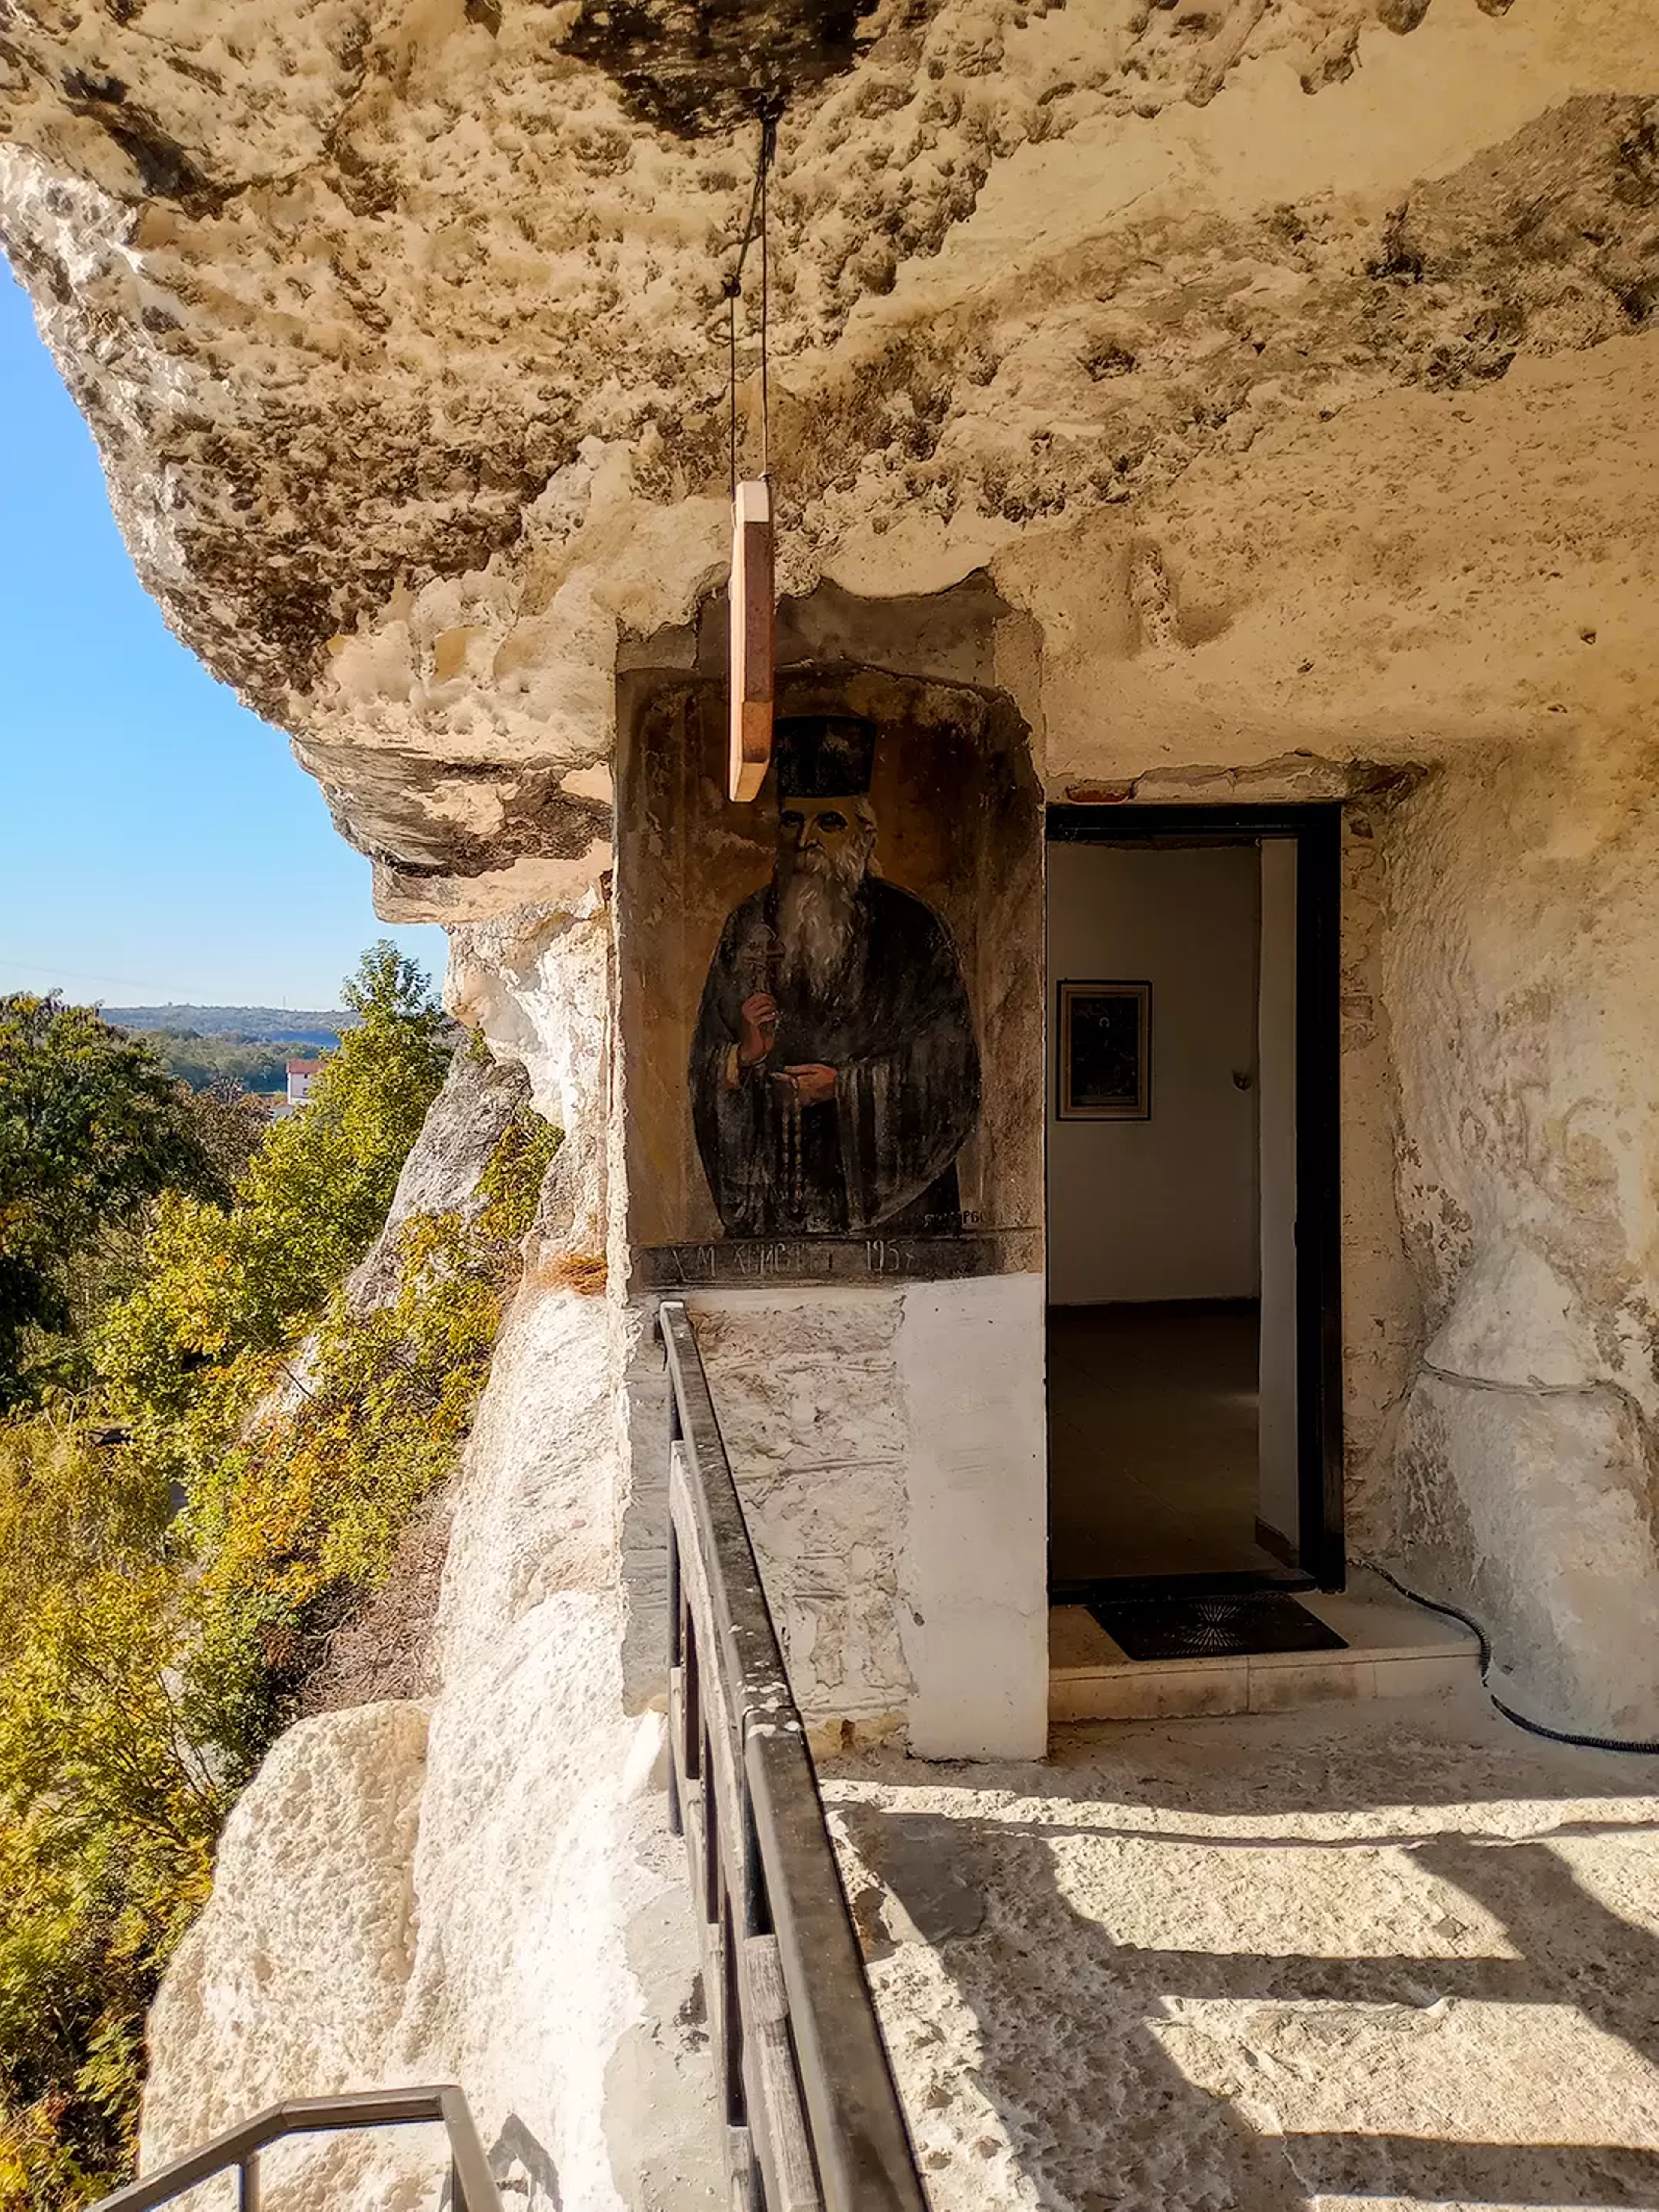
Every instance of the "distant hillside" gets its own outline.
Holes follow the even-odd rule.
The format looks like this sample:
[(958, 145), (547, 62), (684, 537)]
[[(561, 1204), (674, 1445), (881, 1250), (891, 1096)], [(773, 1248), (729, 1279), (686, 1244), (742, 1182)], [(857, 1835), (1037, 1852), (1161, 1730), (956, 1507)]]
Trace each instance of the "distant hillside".
[(174, 1035), (189, 1034), (254, 1042), (289, 1042), (332, 1048), (343, 1032), (356, 1024), (356, 1017), (344, 1011), (291, 1010), (269, 1007), (174, 1004), (159, 1006), (133, 1007), (102, 1006), (103, 1019), (122, 1028), (142, 1030), (164, 1030)]

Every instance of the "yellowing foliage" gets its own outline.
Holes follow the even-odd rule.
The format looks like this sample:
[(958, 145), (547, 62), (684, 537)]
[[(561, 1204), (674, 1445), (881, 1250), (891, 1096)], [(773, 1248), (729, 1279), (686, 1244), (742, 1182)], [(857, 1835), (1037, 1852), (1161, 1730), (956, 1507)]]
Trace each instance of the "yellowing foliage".
[(138, 1288), (106, 1310), (90, 1347), (99, 1381), (91, 1394), (0, 1425), (0, 2212), (70, 2212), (115, 2186), (130, 2166), (143, 2064), (143, 2018), (167, 1959), (206, 1893), (218, 1831), (235, 1796), (284, 1722), (326, 1636), (386, 1572), (409, 1510), (450, 1473), (466, 1434), (556, 1134), (525, 1114), (496, 1146), (475, 1207), (404, 1225), (395, 1295), (377, 1311), (353, 1313), (341, 1286), (382, 1222), (397, 1174), (448, 1062), (444, 1024), (411, 969), (386, 946), (367, 961), (358, 988), (362, 1021), (320, 1074), (307, 1111), (275, 1127), (224, 1209), (170, 1193), (154, 1207)]
[(83, 2204), (104, 2191), (125, 2166), (139, 2081), (143, 2014), (162, 1960), (206, 1893), (214, 1839), (230, 1799), (170, 1677), (179, 1625), (178, 1572), (165, 1559), (165, 1518), (142, 1471), (114, 1468), (70, 1425), (42, 1420), (0, 1427), (0, 1583), (9, 1600), (0, 1617), (0, 2204), (9, 2212)]

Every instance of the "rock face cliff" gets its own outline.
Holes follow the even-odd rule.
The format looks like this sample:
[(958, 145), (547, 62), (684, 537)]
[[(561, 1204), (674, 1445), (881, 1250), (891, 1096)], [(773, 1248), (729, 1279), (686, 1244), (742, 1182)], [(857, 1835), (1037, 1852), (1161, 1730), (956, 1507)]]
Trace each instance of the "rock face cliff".
[[(210, 665), (295, 734), (349, 837), (377, 858), (387, 913), (477, 918), (557, 890), (601, 866), (617, 641), (686, 616), (724, 562), (726, 329), (720, 289), (750, 191), (753, 96), (786, 94), (772, 205), (772, 434), (786, 589), (933, 590), (983, 565), (1042, 625), (1048, 750), (1066, 766), (1125, 776), (1291, 749), (1439, 756), (1476, 733), (1522, 738), (1557, 712), (1601, 732), (1640, 721), (1651, 447), (1654, 224), (1659, 221), (1654, 23), (1642, 0), (1181, 0), (1066, 9), (1021, 0), (715, 10), (513, 3), (145, 5), (26, 13), (9, 34), (0, 224), (100, 446), (140, 574)], [(1109, 732), (1085, 711), (1072, 672), (1132, 709)], [(757, 348), (747, 302), (739, 367), (752, 414)], [(1086, 575), (1087, 637), (1067, 585)]]
[[(604, 1304), (531, 1292), (506, 1331), (456, 1496), (431, 1699), (376, 1702), (301, 1722), (283, 1738), (226, 1828), (212, 1899), (172, 1967), (152, 2019), (143, 2160), (155, 2165), (279, 2098), (400, 2081), (463, 2081), (509, 2205), (714, 2207), (720, 2137), (693, 1996), (694, 1947), (681, 1868), (660, 1824), (661, 1719), (624, 1717), (620, 1685), (620, 1597), (599, 1499), (614, 1447)], [(267, 2200), (292, 2209), (436, 2205), (443, 2166), (440, 2142), (419, 2130), (405, 2139), (346, 2138), (292, 2148), (269, 2159)]]
[[(662, 1824), (663, 1720), (629, 1711), (622, 1681), (625, 1601), (614, 1530), (622, 1475), (609, 1306), (560, 1282), (561, 1236), (544, 1225), (501, 1337), (463, 1465), (447, 1497), (447, 1550), (434, 1621), (380, 1596), (350, 1636), (383, 1640), (382, 1664), (426, 1642), (424, 1695), (386, 1696), (302, 1720), (287, 1732), (234, 1811), (222, 1838), (212, 1898), (173, 1962), (152, 2017), (143, 2163), (153, 2166), (280, 2098), (394, 2082), (462, 2081), (508, 2205), (714, 2208), (720, 2139), (696, 1995), (694, 1936), (678, 1852)], [(433, 2130), (291, 2143), (266, 2158), (265, 2202), (288, 2208), (436, 2206), (446, 2163)], [(461, 1053), (405, 1165), (386, 1234), (421, 1207), (463, 1206), (527, 1081), (522, 1064)], [(372, 1297), (377, 1254), (370, 1253), (353, 1289)], [(562, 1170), (556, 1159), (544, 1212), (556, 1214)], [(582, 1132), (564, 1102), (576, 1158)]]
[[(641, 1066), (617, 1052), (613, 775), (620, 693), (642, 668), (693, 671), (727, 557), (725, 276), (750, 202), (760, 100), (783, 100), (770, 204), (770, 428), (786, 630), (886, 679), (939, 677), (1007, 704), (1049, 801), (1342, 798), (1345, 1406), (1351, 1539), (1482, 1613), (1518, 1704), (1577, 1729), (1659, 1735), (1656, 1282), (1659, 1279), (1655, 533), (1659, 473), (1659, 19), (1646, 0), (901, 0), (720, 9), (576, 0), (118, 0), (18, 13), (0, 52), (0, 229), (99, 444), (137, 568), (184, 639), (294, 738), (347, 836), (374, 860), (382, 912), (452, 925), (451, 1003), (567, 1133), (543, 1206), (543, 1253), (504, 1342), (456, 1503), (433, 1698), (316, 1718), (283, 1745), (232, 1824), (219, 1888), (158, 2014), (150, 2143), (159, 2152), (276, 2093), (459, 2070), (502, 2162), (538, 2203), (698, 2203), (696, 2078), (677, 2017), (689, 1967), (649, 1791), (660, 1679), (660, 1413), (631, 1284), (626, 1125)], [(899, 1568), (878, 1545), (854, 1628), (786, 1561), (816, 1720), (890, 1716), (909, 1692)], [(775, 1341), (714, 1328), (733, 1402), (766, 1411), (779, 1553), (822, 1437), (811, 1389), (776, 1387)], [(738, 319), (738, 410), (748, 465), (758, 453), (754, 285)], [(315, 2201), (414, 2202), (366, 2167), (307, 2181)], [(890, 1488), (909, 1462), (872, 1419), (845, 1448)], [(964, 594), (978, 612), (972, 654), (950, 642)]]

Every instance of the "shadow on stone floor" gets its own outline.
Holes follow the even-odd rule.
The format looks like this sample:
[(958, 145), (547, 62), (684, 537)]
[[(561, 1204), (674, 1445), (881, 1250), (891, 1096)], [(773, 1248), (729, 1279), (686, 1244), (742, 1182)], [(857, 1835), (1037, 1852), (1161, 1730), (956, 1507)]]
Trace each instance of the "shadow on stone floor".
[[(489, 2153), (489, 2162), (506, 2204), (530, 2208), (530, 2212), (562, 2212), (562, 2200), (558, 2174), (551, 2154), (515, 2111), (506, 2118)], [(445, 2197), (447, 2212), (450, 2200)]]
[[(1569, 2006), (1652, 2064), (1659, 2062), (1659, 1939), (1651, 1929), (1610, 1911), (1543, 1842), (1496, 1845), (1468, 1837), (1437, 1836), (1423, 1844), (1418, 1855), (1426, 1869), (1497, 1919), (1521, 1957), (1512, 1960), (1342, 1961), (1372, 1988), (1360, 2002), (1387, 2002), (1387, 1986), (1428, 1972), (1445, 1994), (1516, 2002)], [(1310, 2196), (1395, 2197), (1424, 2203), (1478, 2201), (1535, 2207), (1659, 2205), (1659, 2151), (1613, 2144), (1481, 2144), (1394, 2136), (1304, 2135), (1286, 2137), (1286, 2153)], [(1609, 1824), (1585, 1824), (1569, 1832), (1613, 1833)], [(1460, 1978), (1457, 1966), (1476, 1970)]]
[(832, 1771), (853, 1779), (1003, 1790), (1050, 1803), (1186, 1812), (1206, 1819), (1255, 1814), (1279, 1822), (1291, 1816), (1531, 1802), (1659, 1802), (1659, 1757), (1622, 1757), (1548, 1744), (1515, 1728), (1471, 1697), (1449, 1698), (1438, 1705), (1329, 1707), (1279, 1717), (1253, 1717), (1243, 1736), (1236, 1718), (1133, 1724), (1082, 1723), (1055, 1727), (1043, 1762), (892, 1764), (875, 1759), (840, 1761)]
[[(1076, 1830), (842, 1803), (835, 1815), (873, 1881), (853, 1893), (880, 2002), (884, 1975), (902, 1973), (906, 1946), (927, 1945), (973, 2019), (971, 2081), (999, 2117), (1038, 2203), (1067, 2203), (1081, 2212), (1280, 2211), (1329, 2195), (1420, 2203), (1659, 2207), (1659, 2151), (1623, 2143), (1461, 2140), (1399, 2094), (1399, 2129), (1311, 2133), (1265, 2121), (1261, 2080), (1246, 2060), (1237, 2094), (1218, 2094), (1190, 2080), (1164, 2047), (1158, 2030), (1192, 2000), (1273, 2007), (1273, 2019), (1334, 2040), (1392, 2017), (1407, 2043), (1446, 2001), (1571, 2008), (1649, 2062), (1659, 2061), (1659, 1937), (1601, 1904), (1546, 1844), (1435, 1833), (1414, 1845), (1420, 1865), (1498, 1920), (1520, 1957), (1332, 1956), (1127, 1948), (1061, 1893), (1049, 1841)], [(932, 2046), (948, 2040), (948, 2024), (908, 2017), (921, 1985), (889, 1994), (896, 2064), (939, 2204), (958, 2201), (945, 2170), (958, 2152), (927, 2119), (947, 2111), (953, 2093)], [(1633, 2132), (1654, 2136), (1654, 2107)], [(1613, 1823), (1577, 1824), (1603, 1836)]]

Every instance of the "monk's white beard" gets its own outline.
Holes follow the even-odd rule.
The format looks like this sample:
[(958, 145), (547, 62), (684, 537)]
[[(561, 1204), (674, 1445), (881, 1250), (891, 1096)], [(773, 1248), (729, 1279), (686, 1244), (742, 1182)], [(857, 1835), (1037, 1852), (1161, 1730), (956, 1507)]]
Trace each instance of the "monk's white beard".
[(854, 905), (864, 872), (863, 856), (849, 854), (843, 863), (816, 863), (811, 854), (799, 857), (779, 900), (778, 926), (785, 981), (804, 983), (814, 996), (826, 992), (842, 971), (851, 947)]

